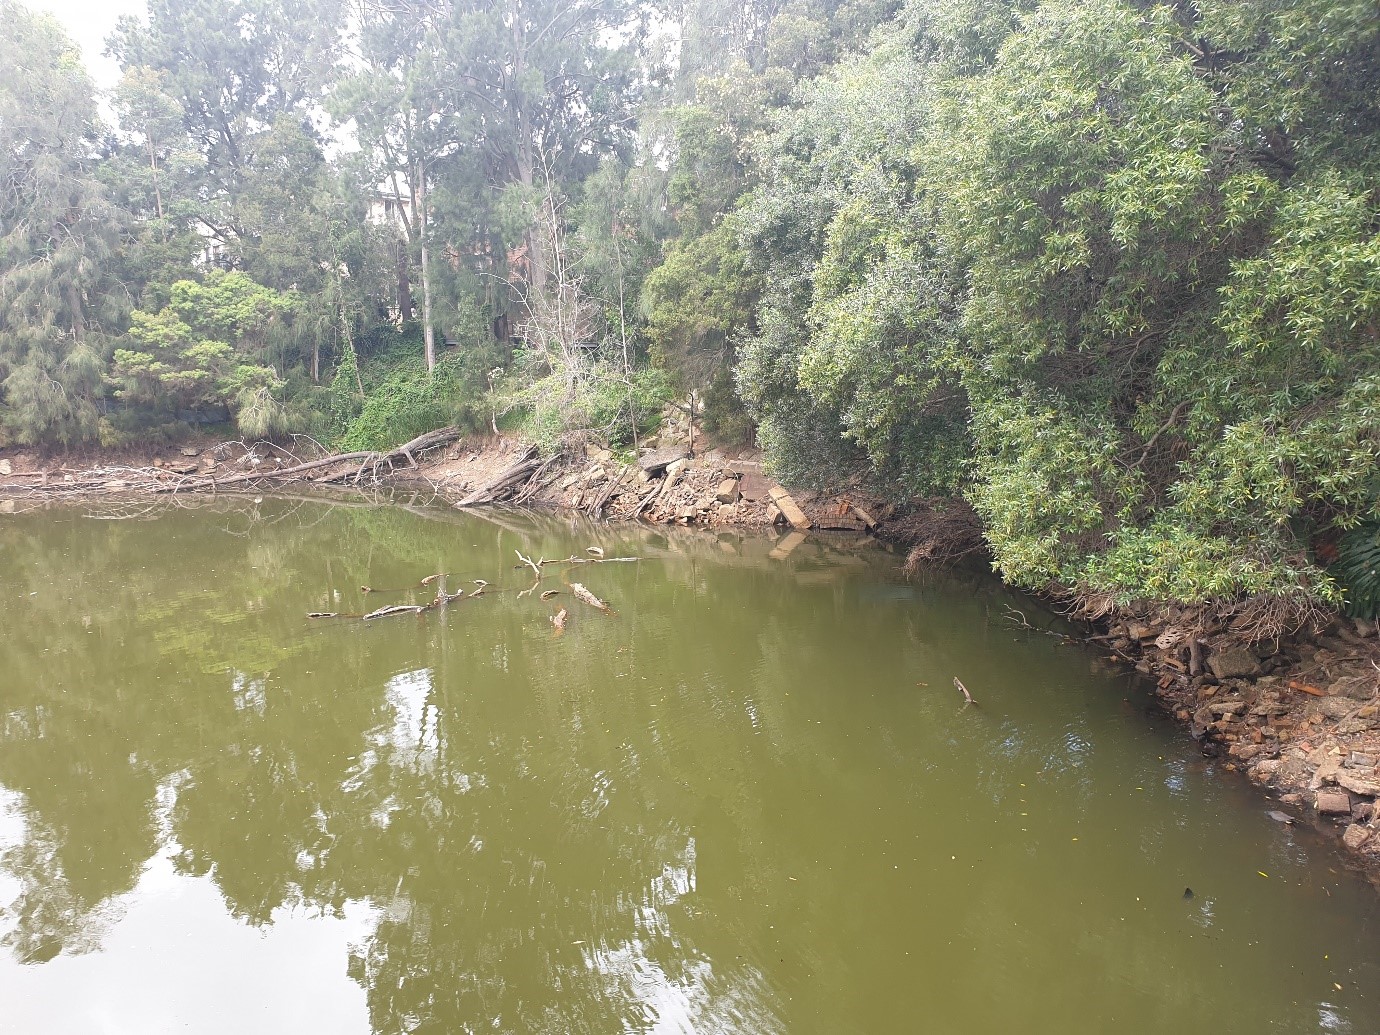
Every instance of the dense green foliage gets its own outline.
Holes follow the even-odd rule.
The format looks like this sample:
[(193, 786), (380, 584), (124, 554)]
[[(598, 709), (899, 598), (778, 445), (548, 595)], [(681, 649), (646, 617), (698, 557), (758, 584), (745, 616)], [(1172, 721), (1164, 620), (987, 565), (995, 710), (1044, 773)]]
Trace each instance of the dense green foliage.
[(1354, 558), (1380, 513), (1380, 18), (1372, 0), (1206, 0), (1190, 6), (1110, 0), (880, 0), (657, 4), (377, 3), (151, 0), (147, 21), (125, 20), (111, 42), (125, 75), (111, 99), (119, 127), (103, 127), (91, 85), (56, 25), (6, 1), (0, 88), (0, 155), (9, 189), (0, 203), (0, 414), (4, 434), (24, 443), (160, 435), (206, 407), (224, 407), (247, 436), (311, 430), (351, 447), (385, 445), (443, 421), (519, 427), (549, 448), (593, 436), (618, 446), (642, 441), (670, 393), (699, 393), (707, 423), (727, 437), (757, 436), (780, 475), (809, 484), (865, 478), (893, 496), (966, 496), (982, 518), (995, 564), (1011, 581), (1121, 599), (1199, 600), (1260, 594), (1375, 609), (1364, 563), (1324, 569), (1309, 548), (1321, 535)]
[(914, 3), (860, 56), (799, 89), (760, 150), (769, 173), (742, 211), (754, 255), (770, 283), (739, 377), (769, 440), (789, 467), (808, 463), (828, 419), (860, 446), (874, 471), (911, 492), (964, 491), (982, 516), (996, 564), (1013, 581), (1132, 598), (1193, 600), (1258, 593), (1339, 599), (1345, 589), (1308, 559), (1309, 536), (1329, 526), (1347, 527), (1377, 512), (1380, 365), (1380, 197), (1376, 194), (1380, 99), (1373, 89), (1380, 33), (1373, 5), (1336, 3), (1204, 3), (1193, 9), (1058, 0), (1038, 5)]

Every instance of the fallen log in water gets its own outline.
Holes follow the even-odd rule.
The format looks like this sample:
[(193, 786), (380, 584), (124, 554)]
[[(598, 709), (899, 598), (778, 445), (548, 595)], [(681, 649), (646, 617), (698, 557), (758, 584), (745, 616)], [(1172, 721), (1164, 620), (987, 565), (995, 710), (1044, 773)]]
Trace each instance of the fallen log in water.
[(612, 613), (609, 605), (601, 600), (580, 583), (570, 583), (571, 591), (576, 598), (589, 605), (605, 613)]

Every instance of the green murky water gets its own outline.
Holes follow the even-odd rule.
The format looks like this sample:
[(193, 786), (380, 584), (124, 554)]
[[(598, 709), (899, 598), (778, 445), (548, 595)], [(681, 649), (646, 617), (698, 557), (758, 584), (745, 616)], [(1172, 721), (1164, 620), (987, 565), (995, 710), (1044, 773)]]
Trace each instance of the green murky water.
[[(1078, 647), (1013, 628), (1003, 609), (1015, 599), (981, 579), (905, 584), (887, 553), (811, 539), (788, 553), (768, 541), (578, 525), (564, 519), (243, 500), (122, 520), (65, 510), (0, 518), (0, 1031), (19, 1033), (287, 1032), (1118, 1033), (1380, 1032), (1380, 906), (1319, 837), (1268, 820), (1266, 803), (1235, 777), (1219, 779), (1181, 736), (1148, 714), (1133, 688)], [(404, 588), (439, 570), (492, 583), (484, 596), (435, 612), (370, 621), (305, 619), (309, 611), (353, 612), (430, 597), (435, 587), (365, 597), (358, 587)], [(548, 568), (540, 601), (513, 553), (564, 557), (594, 544), (640, 562)], [(562, 580), (582, 582), (617, 609), (606, 616), (574, 600)], [(981, 707), (963, 709), (952, 677), (967, 683)], [(562, 606), (571, 613), (560, 637), (548, 617)]]

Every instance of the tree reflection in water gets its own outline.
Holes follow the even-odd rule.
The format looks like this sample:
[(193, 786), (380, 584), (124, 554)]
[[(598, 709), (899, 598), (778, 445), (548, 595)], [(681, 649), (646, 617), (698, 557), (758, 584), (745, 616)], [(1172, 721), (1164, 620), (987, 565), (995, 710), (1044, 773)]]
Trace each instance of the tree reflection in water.
[[(754, 1017), (758, 1032), (778, 1029), (758, 977), (746, 966), (718, 972), (676, 928), (695, 880), (694, 835), (674, 818), (685, 792), (667, 770), (669, 744), (611, 744), (612, 715), (646, 689), (625, 678), (633, 660), (610, 624), (550, 643), (542, 610), (502, 589), (528, 579), (509, 572), (511, 531), (477, 522), (458, 527), (468, 549), (444, 548), (433, 526), (401, 511), (336, 507), (326, 513), (239, 501), (206, 515), (164, 514), (155, 535), (65, 512), (3, 526), (3, 582), (31, 594), (33, 612), (8, 633), (15, 670), (4, 697), (0, 774), (17, 834), (4, 849), (3, 870), (17, 892), (5, 915), (5, 946), (30, 963), (99, 949), (105, 911), (132, 893), (149, 861), (165, 851), (179, 875), (212, 879), (230, 914), (253, 926), (269, 925), (285, 908), (341, 917), (350, 901), (375, 904), (373, 930), (352, 950), (348, 973), (365, 987), (375, 1031), (452, 1031), (469, 1026), (529, 1031), (692, 1030), (707, 1010)], [(362, 584), (415, 584), (419, 575), (469, 566), (493, 583), (480, 600), (459, 603), (445, 618), (303, 625), (306, 611), (360, 608)], [(722, 772), (748, 743), (723, 740), (721, 755), (698, 763)], [(567, 529), (536, 526), (524, 538), (566, 538)], [(673, 618), (640, 614), (630, 621), (669, 627)], [(594, 678), (570, 679), (572, 665), (587, 667)]]

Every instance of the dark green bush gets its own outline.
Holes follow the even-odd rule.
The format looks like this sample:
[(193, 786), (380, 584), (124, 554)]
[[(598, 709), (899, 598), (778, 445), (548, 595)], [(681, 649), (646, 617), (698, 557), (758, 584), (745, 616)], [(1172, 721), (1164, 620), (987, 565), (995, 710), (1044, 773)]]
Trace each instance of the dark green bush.
[(1338, 558), (1331, 570), (1339, 580), (1344, 595), (1346, 612), (1353, 617), (1373, 619), (1380, 615), (1380, 523), (1365, 523), (1348, 532), (1337, 543)]

